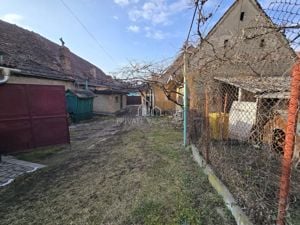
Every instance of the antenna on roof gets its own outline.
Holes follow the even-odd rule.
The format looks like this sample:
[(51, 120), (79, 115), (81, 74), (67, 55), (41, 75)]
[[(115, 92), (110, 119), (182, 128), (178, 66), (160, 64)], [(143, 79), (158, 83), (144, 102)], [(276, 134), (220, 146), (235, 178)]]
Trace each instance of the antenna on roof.
[(62, 36), (59, 40), (61, 41), (61, 45), (64, 46), (65, 42), (64, 43)]

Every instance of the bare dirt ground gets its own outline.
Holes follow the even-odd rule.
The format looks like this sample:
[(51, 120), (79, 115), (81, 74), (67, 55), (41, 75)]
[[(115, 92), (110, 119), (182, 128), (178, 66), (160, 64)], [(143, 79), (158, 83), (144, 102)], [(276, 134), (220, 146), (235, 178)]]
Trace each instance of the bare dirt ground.
[(150, 119), (120, 118), (102, 121), (95, 121), (70, 127), (71, 139), (71, 146), (62, 146), (42, 149), (37, 152), (20, 155), (19, 157), (48, 165), (48, 167), (34, 173), (25, 175), (18, 178), (10, 185), (0, 190), (0, 224), (20, 225), (33, 224), (53, 225), (58, 224), (76, 224), (80, 225), (91, 224), (181, 224), (201, 224), (205, 225), (236, 224), (219, 196), (210, 186), (205, 176), (193, 161), (190, 153), (181, 147), (181, 131), (173, 127), (167, 119)]

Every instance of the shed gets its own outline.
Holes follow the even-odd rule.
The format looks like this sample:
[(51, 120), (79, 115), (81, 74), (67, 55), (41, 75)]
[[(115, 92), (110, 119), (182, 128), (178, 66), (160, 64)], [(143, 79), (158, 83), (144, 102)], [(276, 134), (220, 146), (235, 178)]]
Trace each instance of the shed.
[(262, 137), (264, 133), (273, 133), (273, 131), (268, 132), (264, 131), (266, 124), (273, 123), (279, 119), (275, 119), (283, 116), (277, 116), (278, 109), (280, 111), (287, 110), (290, 87), (290, 77), (288, 76), (259, 77), (249, 76), (242, 76), (238, 77), (217, 77), (213, 78), (219, 83), (220, 96), (223, 101), (221, 106), (225, 113), (229, 113), (229, 138), (240, 140), (249, 140), (249, 138), (261, 141)]
[(126, 96), (128, 92), (120, 89), (106, 89), (102, 90), (96, 89), (94, 91), (96, 97), (94, 100), (94, 104), (93, 108), (95, 114), (100, 114), (109, 115), (118, 113), (126, 108), (127, 104), (126, 100)]
[(78, 122), (82, 120), (91, 119), (93, 116), (93, 99), (95, 96), (93, 92), (88, 90), (80, 89), (70, 89), (66, 91), (67, 106), (67, 110), (73, 122)]

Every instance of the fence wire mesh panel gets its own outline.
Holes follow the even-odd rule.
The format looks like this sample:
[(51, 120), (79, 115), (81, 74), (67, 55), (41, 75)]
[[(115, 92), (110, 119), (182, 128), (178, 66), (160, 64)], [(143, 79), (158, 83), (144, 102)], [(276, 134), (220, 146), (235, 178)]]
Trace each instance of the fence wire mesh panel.
[[(254, 1), (237, 1), (213, 28), (207, 35), (203, 29), (214, 15), (208, 13), (205, 9), (206, 0), (198, 3), (198, 33), (200, 37), (200, 42), (194, 50), (189, 52), (188, 63), (189, 109), (189, 137), (192, 143), (197, 145), (201, 153), (212, 166), (218, 175), (229, 188), (241, 206), (254, 224), (285, 224), (300, 224), (300, 129), (298, 109), (294, 110), (294, 133), (287, 134), (287, 128), (291, 117), (290, 110), (292, 83), (298, 67), (297, 54), (300, 44), (300, 2), (292, 0), (278, 0), (272, 1), (263, 9), (259, 3)], [(291, 176), (282, 166), (283, 159), (290, 157), (285, 151), (288, 144), (292, 146), (291, 163), (287, 163)], [(288, 197), (287, 204), (280, 204), (284, 209), (283, 217), (279, 220), (279, 203), (284, 197)], [(285, 175), (290, 183), (286, 186), (282, 186), (282, 179)], [(234, 22), (231, 15), (238, 16), (238, 22)], [(299, 97), (294, 95), (293, 99), (299, 102)], [(281, 194), (284, 187), (284, 192), (288, 192), (286, 196)], [(298, 83), (295, 89), (300, 88)]]

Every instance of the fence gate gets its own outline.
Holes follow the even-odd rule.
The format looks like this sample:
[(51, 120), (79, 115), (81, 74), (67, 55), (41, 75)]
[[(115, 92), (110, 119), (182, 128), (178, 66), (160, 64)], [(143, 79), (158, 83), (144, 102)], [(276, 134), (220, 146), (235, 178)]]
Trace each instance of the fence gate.
[(63, 86), (15, 84), (7, 84), (0, 86), (0, 153), (9, 153), (22, 151), (38, 147), (50, 145), (70, 143), (66, 109), (65, 90)]

